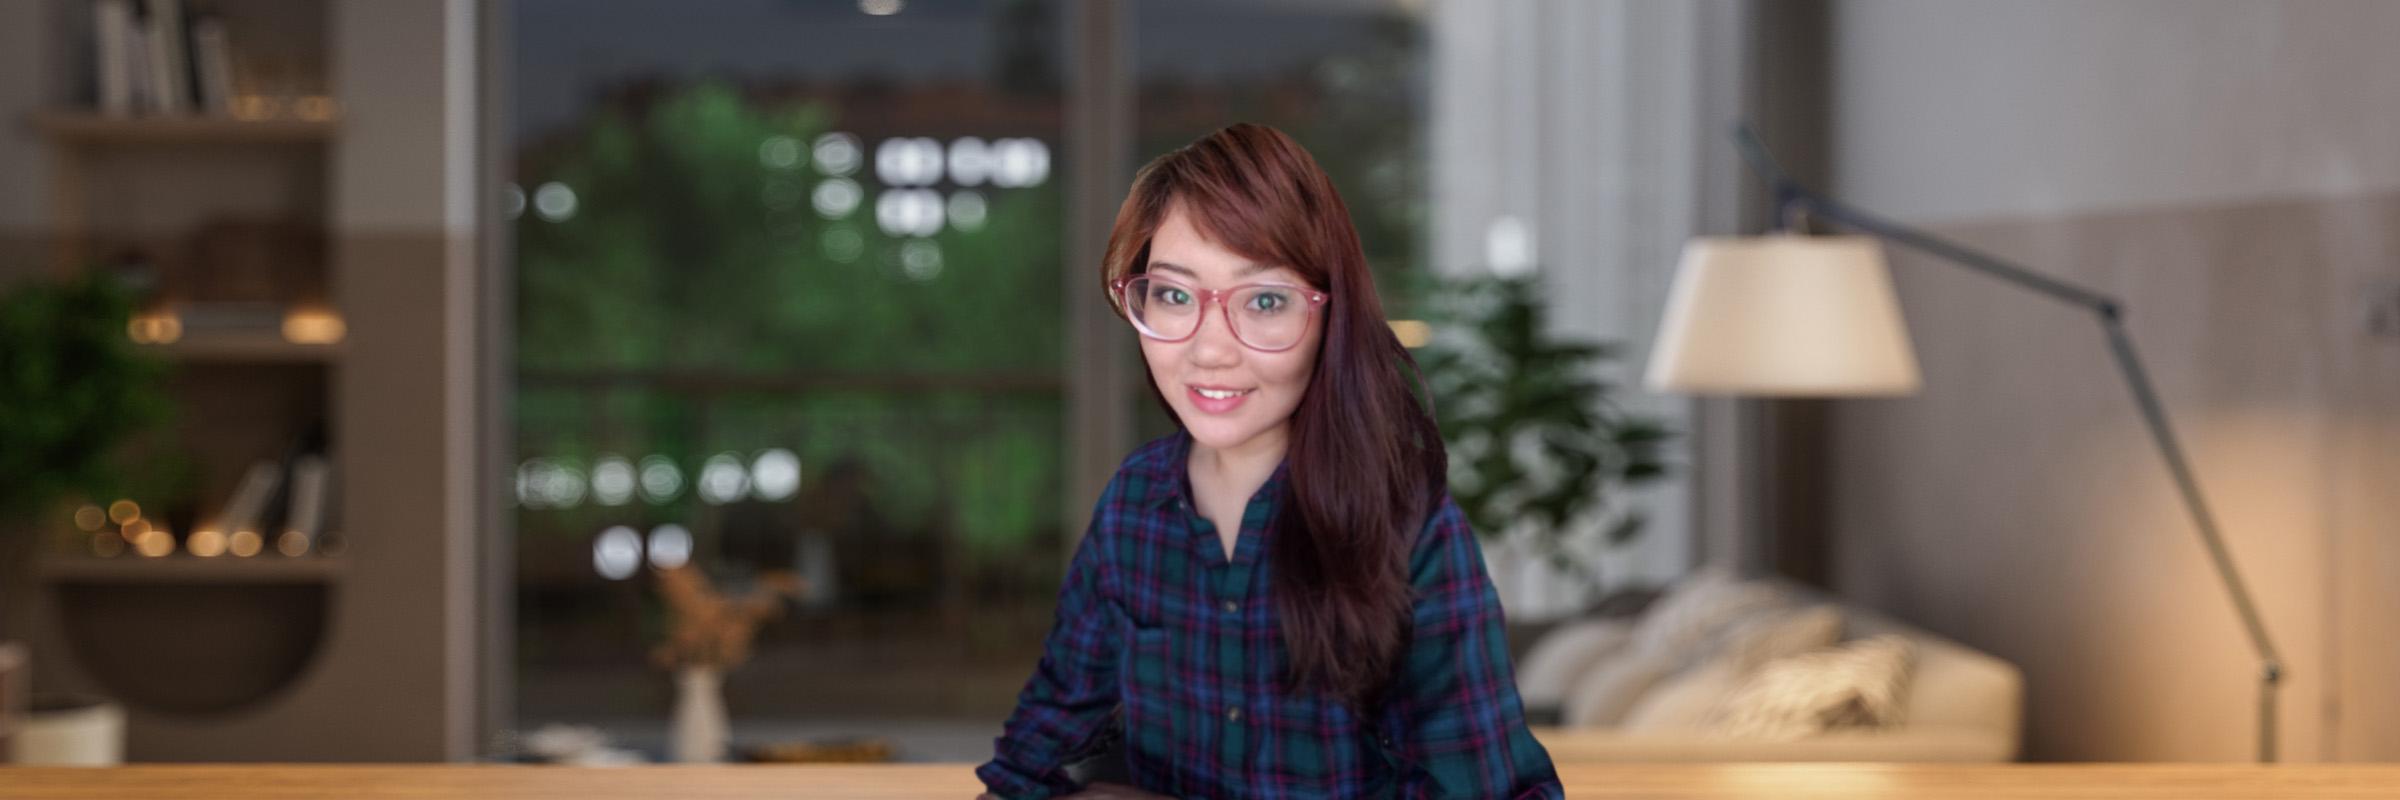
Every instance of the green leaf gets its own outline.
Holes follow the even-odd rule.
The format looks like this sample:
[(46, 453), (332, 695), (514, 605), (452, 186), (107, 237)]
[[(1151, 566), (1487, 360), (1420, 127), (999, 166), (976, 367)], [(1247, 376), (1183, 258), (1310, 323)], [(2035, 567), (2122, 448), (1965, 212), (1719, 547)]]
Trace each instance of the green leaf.
[(1646, 518), (1637, 512), (1629, 512), (1606, 529), (1605, 540), (1611, 547), (1622, 547), (1637, 538), (1646, 523)]

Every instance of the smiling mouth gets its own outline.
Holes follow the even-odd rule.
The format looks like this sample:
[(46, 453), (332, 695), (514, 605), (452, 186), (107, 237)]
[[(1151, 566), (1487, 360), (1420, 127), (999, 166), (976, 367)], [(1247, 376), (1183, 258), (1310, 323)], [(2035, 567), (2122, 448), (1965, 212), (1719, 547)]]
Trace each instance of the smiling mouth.
[(1211, 399), (1229, 399), (1247, 394), (1256, 390), (1224, 390), (1193, 387), (1194, 391), (1203, 397)]

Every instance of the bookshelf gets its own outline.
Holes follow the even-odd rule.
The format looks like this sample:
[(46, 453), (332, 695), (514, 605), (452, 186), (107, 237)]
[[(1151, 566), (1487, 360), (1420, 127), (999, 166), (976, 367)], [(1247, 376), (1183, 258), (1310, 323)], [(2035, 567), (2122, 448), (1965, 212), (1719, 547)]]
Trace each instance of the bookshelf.
[(182, 555), (159, 558), (56, 557), (43, 561), (39, 574), (45, 583), (128, 584), (334, 583), (343, 574), (345, 565), (341, 557), (264, 557), (238, 558), (222, 556), (207, 558)]
[[(477, 341), (473, 233), (444, 226), (458, 215), (458, 175), (430, 179), (473, 152), (442, 133), (459, 123), (456, 75), (473, 70), (475, 6), (359, 0), (194, 0), (222, 17), (236, 53), (257, 53), (262, 67), (236, 66), (236, 90), (267, 99), (234, 115), (102, 114), (91, 90), (92, 48), (72, 43), (48, 51), (46, 105), (0, 108), (0, 124), (39, 147), (46, 204), (40, 247), (21, 266), (66, 277), (84, 269), (125, 269), (127, 251), (151, 253), (151, 275), (180, 307), (173, 336), (127, 335), (171, 366), (164, 393), (182, 417), (165, 432), (192, 453), (194, 484), (181, 517), (206, 518), (226, 503), (252, 463), (284, 459), (299, 433), (323, 420), (333, 496), (318, 545), (301, 555), (195, 556), (186, 540), (163, 556), (95, 555), (96, 530), (62, 519), (26, 581), (32, 659), (54, 689), (118, 698), (126, 708), (125, 755), (131, 761), (366, 761), (468, 758), (480, 653), (475, 636), (478, 450), (474, 440), (478, 362), (455, 342)], [(289, 334), (292, 308), (330, 314), (334, 336)], [(172, 502), (136, 497), (179, 537), (191, 534)], [(62, 15), (90, 14), (94, 0), (59, 0)]]
[(246, 144), (319, 144), (331, 141), (339, 130), (339, 120), (270, 119), (248, 120), (231, 117), (198, 116), (164, 117), (111, 116), (85, 110), (55, 110), (35, 113), (31, 121), (34, 130), (54, 143), (84, 146), (107, 145)]
[[(268, 325), (196, 327), (192, 311), (228, 301), (252, 309), (323, 303), (336, 276), (321, 247), (289, 246), (290, 239), (322, 241), (325, 236), (326, 146), (335, 141), (339, 123), (329, 120), (245, 120), (219, 116), (115, 116), (90, 111), (53, 109), (34, 113), (29, 121), (48, 146), (53, 166), (52, 202), (58, 273), (107, 268), (127, 259), (147, 265), (154, 311), (180, 319), (172, 336), (135, 342), (171, 365), (178, 424), (166, 446), (189, 453), (198, 470), (194, 497), (133, 499), (145, 506), (197, 507), (197, 516), (177, 528), (220, 514), (249, 464), (275, 456), (314, 424), (336, 424), (332, 374), (348, 351), (341, 340), (296, 341)], [(139, 575), (146, 570), (185, 570), (131, 552), (107, 559), (58, 547), (71, 560), (123, 560), (123, 566), (82, 575), (91, 580)], [(248, 410), (265, 408), (315, 413), (320, 419), (263, 420)], [(243, 286), (228, 291), (217, 285), (222, 275), (251, 272)], [(211, 251), (200, 243), (211, 236), (234, 240)], [(229, 267), (220, 256), (229, 250), (247, 262)], [(268, 552), (256, 559), (313, 558)], [(305, 286), (313, 297), (277, 294)], [(327, 488), (339, 494), (339, 472)]]
[[(141, 316), (174, 321), (169, 328), (128, 327), (127, 337), (170, 367), (164, 390), (176, 421), (139, 449), (141, 457), (168, 456), (191, 465), (182, 489), (159, 497), (133, 496), (142, 513), (124, 534), (159, 526), (174, 543), (161, 553), (118, 543), (120, 525), (112, 518), (97, 528), (64, 519), (51, 522), (32, 574), (48, 629), (35, 655), (75, 687), (127, 703), (133, 757), (179, 757), (191, 746), (166, 716), (205, 696), (266, 725), (299, 725), (316, 701), (292, 699), (290, 688), (313, 668), (341, 615), (333, 601), (358, 574), (351, 559), (320, 549), (341, 526), (340, 506), (318, 505), (324, 520), (307, 550), (286, 556), (274, 546), (300, 454), (352, 415), (340, 380), (352, 353), (334, 296), (341, 283), (332, 232), (333, 165), (344, 127), (324, 89), (330, 10), (318, 0), (231, 0), (207, 4), (237, 49), (246, 43), (275, 62), (269, 70), (245, 69), (235, 107), (167, 113), (141, 107), (105, 114), (98, 99), (63, 91), (67, 105), (21, 111), (20, 123), (41, 143), (48, 165), (51, 272), (59, 277), (101, 268), (127, 274), (146, 294)], [(248, 502), (269, 544), (244, 557), (218, 543), (210, 556), (192, 532), (225, 514), (261, 462), (278, 465), (277, 487)], [(337, 438), (315, 452), (329, 467), (320, 497), (339, 497), (348, 478)], [(54, 67), (66, 85), (97, 69), (98, 51), (67, 50)], [(333, 321), (332, 334), (294, 338), (286, 331), (292, 308)], [(161, 658), (204, 666), (179, 685), (159, 681)], [(61, 4), (85, 14), (100, 2)], [(275, 85), (251, 85), (271, 72)]]
[(144, 345), (145, 349), (159, 354), (171, 361), (187, 363), (266, 364), (334, 364), (340, 362), (346, 348), (340, 343), (322, 344), (292, 342), (276, 335), (261, 333), (222, 333), (216, 334), (188, 335), (170, 343)]

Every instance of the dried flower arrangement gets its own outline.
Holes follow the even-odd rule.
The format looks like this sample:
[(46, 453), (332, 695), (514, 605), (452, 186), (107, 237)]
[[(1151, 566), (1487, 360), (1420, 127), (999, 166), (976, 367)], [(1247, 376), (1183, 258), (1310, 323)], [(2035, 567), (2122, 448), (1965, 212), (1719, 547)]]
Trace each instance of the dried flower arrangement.
[(780, 614), (784, 597), (796, 596), (803, 582), (788, 571), (764, 572), (755, 588), (741, 597), (731, 598), (719, 593), (706, 575), (688, 564), (655, 571), (660, 592), (674, 618), (668, 638), (652, 651), (653, 661), (669, 671), (691, 666), (726, 670), (747, 660), (752, 639), (759, 624)]

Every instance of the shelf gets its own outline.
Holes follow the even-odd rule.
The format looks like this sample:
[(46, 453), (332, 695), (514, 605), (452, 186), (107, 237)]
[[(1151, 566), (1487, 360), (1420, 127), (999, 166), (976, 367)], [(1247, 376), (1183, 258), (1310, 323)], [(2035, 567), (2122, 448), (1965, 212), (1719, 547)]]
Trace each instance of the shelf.
[(257, 583), (332, 583), (344, 572), (342, 558), (307, 555), (298, 557), (264, 555), (247, 558), (221, 556), (206, 558), (184, 555), (151, 558), (128, 553), (110, 559), (91, 556), (53, 556), (42, 559), (40, 574), (49, 583), (117, 583), (200, 584)]
[(141, 351), (158, 353), (172, 360), (191, 362), (224, 363), (334, 363), (345, 353), (343, 344), (304, 344), (287, 341), (277, 334), (260, 332), (247, 334), (217, 333), (185, 336), (172, 343), (136, 345)]
[(313, 121), (296, 119), (252, 120), (207, 116), (112, 116), (86, 111), (39, 112), (32, 117), (33, 127), (56, 142), (80, 144), (237, 144), (320, 143), (332, 140), (339, 129), (337, 120)]

